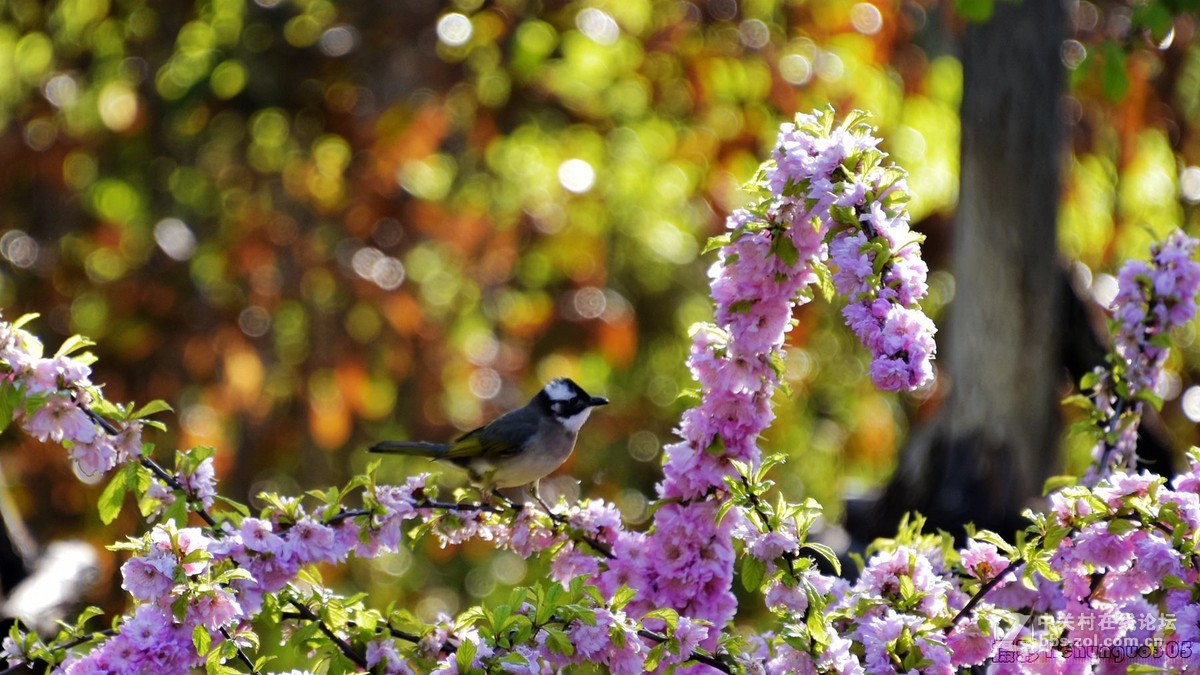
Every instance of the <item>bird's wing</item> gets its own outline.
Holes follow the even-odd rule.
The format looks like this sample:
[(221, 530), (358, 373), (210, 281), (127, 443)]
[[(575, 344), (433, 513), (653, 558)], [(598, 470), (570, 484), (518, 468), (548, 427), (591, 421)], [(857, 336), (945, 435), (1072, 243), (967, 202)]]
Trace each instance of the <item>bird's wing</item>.
[(525, 443), (537, 430), (538, 419), (537, 412), (524, 408), (507, 413), (488, 424), (470, 431), (457, 438), (443, 457), (447, 459), (469, 459), (479, 457), (491, 459), (501, 459), (517, 454)]

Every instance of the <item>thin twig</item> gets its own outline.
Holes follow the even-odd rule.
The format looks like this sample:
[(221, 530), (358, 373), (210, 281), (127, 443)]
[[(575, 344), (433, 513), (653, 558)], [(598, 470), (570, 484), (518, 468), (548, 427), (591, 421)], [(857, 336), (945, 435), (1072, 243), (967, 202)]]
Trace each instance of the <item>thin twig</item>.
[(967, 602), (951, 620), (951, 629), (973, 610), (976, 605), (993, 589), (998, 586), (1004, 577), (1020, 568), (1026, 562), (1022, 559), (1018, 559), (1011, 562), (991, 579), (983, 584), (980, 588)]
[(463, 502), (444, 502), (426, 499), (411, 503), (416, 508), (426, 508), (441, 509), (455, 511), (469, 511), (484, 512), (496, 514), (501, 514), (505, 513), (507, 509), (494, 506), (485, 503)]

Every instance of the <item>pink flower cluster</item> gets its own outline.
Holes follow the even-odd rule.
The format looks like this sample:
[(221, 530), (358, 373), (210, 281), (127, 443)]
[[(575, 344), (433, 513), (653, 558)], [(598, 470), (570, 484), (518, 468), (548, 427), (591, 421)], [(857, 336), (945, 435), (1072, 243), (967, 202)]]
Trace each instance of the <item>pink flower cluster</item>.
[[(987, 663), (995, 673), (1120, 673), (1130, 663), (1171, 673), (1200, 666), (1200, 608), (1192, 592), (1199, 582), (1193, 541), (1200, 535), (1200, 451), (1194, 451), (1190, 470), (1170, 483), (1153, 474), (1117, 472), (1093, 488), (1073, 486), (1051, 495), (1051, 509), (1036, 530), (1060, 536), (1039, 542), (1035, 556), (1046, 563), (1028, 576), (1032, 586), (1021, 583), (1015, 548), (1004, 551), (991, 542), (975, 538), (949, 558), (944, 537), (904, 534), (870, 558), (855, 583), (809, 571), (799, 574), (799, 583), (768, 584), (768, 605), (788, 624), (806, 623), (814, 597), (821, 600), (827, 632), (805, 651), (794, 641), (763, 646), (758, 655), (767, 673), (834, 672), (842, 674), (910, 672), (944, 675)], [(950, 620), (970, 603), (975, 603), (956, 624)]]
[[(68, 661), (63, 671), (68, 674), (151, 672), (183, 672), (203, 664), (203, 654), (198, 654), (193, 642), (193, 633), (199, 625), (209, 631), (215, 641), (221, 640), (220, 629), (233, 626), (243, 618), (244, 612), (233, 591), (211, 581), (212, 557), (209, 551), (213, 541), (198, 528), (175, 529), (172, 525), (160, 525), (143, 538), (140, 554), (133, 557), (122, 566), (123, 587), (140, 603), (115, 636), (80, 659)], [(180, 616), (177, 603), (182, 598), (186, 600)]]
[[(914, 388), (932, 379), (933, 324), (915, 305), (925, 293), (926, 270), (900, 201), (905, 186), (897, 168), (884, 167), (869, 126), (853, 120), (834, 128), (831, 111), (798, 116), (795, 124), (783, 124), (770, 162), (764, 164), (763, 194), (758, 204), (733, 212), (727, 221), (728, 238), (710, 272), (715, 324), (695, 328), (688, 365), (700, 387), (701, 403), (684, 414), (678, 430), (681, 440), (666, 447), (665, 475), (657, 490), (663, 499), (688, 500), (686, 505), (669, 505), (657, 511), (646, 554), (633, 563), (619, 560), (613, 564), (621, 578), (633, 580), (641, 602), (670, 607), (722, 626), (732, 618), (737, 604), (732, 594), (734, 517), (712, 525), (717, 506), (707, 498), (725, 491), (726, 479), (735, 475), (732, 460), (756, 467), (761, 456), (756, 439), (774, 421), (770, 401), (781, 376), (782, 348), (795, 305), (808, 302), (804, 290), (819, 280), (817, 268), (832, 256), (834, 281), (850, 300), (847, 321), (873, 353), (872, 377), (878, 386), (893, 390)], [(662, 571), (636, 583), (650, 569)]]
[[(588, 622), (574, 619), (561, 628), (571, 646), (571, 653), (565, 653), (550, 643), (548, 632), (538, 631), (531, 642), (518, 646), (510, 652), (502, 671), (516, 675), (541, 675), (545, 673), (558, 673), (570, 666), (584, 664), (603, 667), (604, 671), (616, 675), (636, 675), (644, 672), (649, 649), (638, 634), (636, 622), (623, 611), (611, 611), (600, 607), (594, 614), (594, 621)], [(446, 643), (459, 647), (464, 641), (473, 643), (476, 649), (472, 667), (484, 669), (484, 659), (496, 655), (496, 650), (472, 630), (452, 632), (448, 616), (444, 618), (443, 629), (433, 632), (438, 645)], [(707, 633), (707, 629), (681, 618), (682, 627), (678, 634), (689, 644), (687, 654)], [(460, 671), (454, 654), (441, 656), (431, 675), (458, 675)], [(668, 656), (663, 665), (678, 663), (678, 657)], [(527, 605), (520, 613), (533, 614), (536, 608)], [(436, 648), (430, 648), (427, 652), (436, 653)]]
[(1149, 261), (1132, 260), (1126, 263), (1118, 273), (1118, 292), (1113, 301), (1113, 310), (1116, 321), (1116, 351), (1128, 364), (1125, 376), (1134, 392), (1154, 389), (1169, 350), (1160, 339), (1166, 332), (1189, 321), (1196, 314), (1196, 296), (1200, 286), (1200, 264), (1191, 258), (1200, 242), (1176, 229), (1163, 241), (1152, 245)]
[(1138, 426), (1146, 400), (1157, 401), (1154, 392), (1169, 352), (1166, 340), (1169, 331), (1188, 322), (1196, 313), (1196, 296), (1200, 288), (1200, 264), (1191, 258), (1200, 241), (1176, 230), (1163, 241), (1153, 244), (1149, 261), (1132, 260), (1125, 263), (1118, 274), (1118, 291), (1113, 301), (1115, 344), (1115, 366), (1112, 370), (1098, 369), (1091, 404), (1108, 422), (1105, 432), (1117, 432), (1115, 444), (1103, 437), (1092, 451), (1095, 465), (1089, 472), (1088, 479), (1091, 483), (1112, 468), (1129, 468), (1135, 459)]
[(839, 127), (833, 127), (829, 113), (798, 116), (795, 124), (783, 124), (773, 155), (774, 166), (768, 166), (766, 176), (769, 189), (779, 198), (778, 212), (798, 214), (822, 236), (831, 233), (826, 255), (835, 287), (849, 302), (843, 312), (847, 323), (872, 354), (871, 378), (878, 388), (893, 391), (913, 389), (933, 381), (934, 325), (917, 305), (927, 293), (927, 267), (920, 255), (920, 237), (910, 230), (908, 213), (903, 207), (908, 192), (902, 170), (881, 163), (887, 156), (876, 148), (879, 142), (865, 123), (852, 117)]
[[(1168, 484), (1162, 477), (1147, 473), (1115, 472), (1093, 489), (1072, 486), (1052, 495), (1048, 522), (1072, 533), (1050, 552), (1049, 567), (1057, 582), (1038, 574), (1036, 591), (1015, 582), (993, 593), (981, 604), (980, 614), (987, 612), (987, 605), (1034, 614), (1036, 618), (1014, 635), (1007, 647), (1024, 656), (996, 670), (1002, 673), (1028, 672), (1030, 666), (1042, 672), (1107, 672), (1129, 662), (1173, 672), (1200, 666), (1200, 631), (1200, 609), (1190, 589), (1200, 582), (1194, 561), (1180, 550), (1193, 551), (1188, 541), (1200, 534), (1200, 458), (1193, 455), (1191, 469)], [(1045, 647), (1054, 636), (1069, 637), (1073, 645), (1123, 645), (1123, 651), (1074, 650), (1067, 655)], [(976, 653), (979, 662), (996, 656), (997, 645), (990, 651)]]
[(80, 658), (69, 658), (60, 669), (64, 675), (115, 675), (127, 673), (182, 673), (203, 665), (203, 659), (198, 657), (192, 640), (194, 623), (176, 620), (171, 611), (156, 604), (141, 604), (134, 611), (131, 617), (122, 624), (119, 633), (99, 647)]
[[(18, 385), (19, 403), (13, 406), (14, 418), (27, 433), (43, 442), (50, 441), (64, 444), (79, 476), (92, 481), (128, 458), (141, 455), (140, 425), (132, 425), (116, 438), (105, 434), (86, 413), (83, 407), (92, 404), (91, 368), (85, 360), (62, 354), (44, 358), (42, 344), (29, 332), (12, 323), (0, 322), (0, 381), (10, 386)], [(31, 415), (27, 411), (27, 402), (35, 409)]]

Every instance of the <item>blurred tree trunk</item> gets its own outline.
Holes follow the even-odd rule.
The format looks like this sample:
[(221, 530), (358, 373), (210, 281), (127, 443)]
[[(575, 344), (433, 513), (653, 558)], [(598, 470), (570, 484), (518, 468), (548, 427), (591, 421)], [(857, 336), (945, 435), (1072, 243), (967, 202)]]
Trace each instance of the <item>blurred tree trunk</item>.
[(929, 518), (931, 526), (958, 532), (965, 521), (1006, 531), (1022, 525), (1019, 514), (1030, 498), (1040, 494), (1042, 483), (1057, 462), (1060, 386), (1064, 380), (1062, 340), (1066, 318), (1067, 289), (1056, 255), (1056, 223), (1065, 132), (1060, 106), (1066, 80), (1059, 52), (1067, 30), (1065, 7), (1056, 0), (997, 4), (991, 20), (968, 27), (963, 46), (961, 192), (953, 235), (953, 273), (957, 290), (940, 346), (943, 376), (949, 375), (950, 390), (937, 422), (914, 434), (901, 456), (899, 467), (873, 515), (850, 529), (861, 538), (892, 532), (902, 513), (917, 509)]

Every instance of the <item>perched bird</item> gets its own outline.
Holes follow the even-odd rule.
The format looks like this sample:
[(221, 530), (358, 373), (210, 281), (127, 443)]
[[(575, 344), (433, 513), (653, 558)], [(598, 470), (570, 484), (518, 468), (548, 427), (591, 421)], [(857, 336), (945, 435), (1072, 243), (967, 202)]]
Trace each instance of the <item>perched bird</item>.
[(607, 399), (590, 395), (569, 378), (559, 378), (551, 381), (525, 406), (511, 411), (484, 425), (462, 435), (449, 444), (417, 441), (383, 441), (369, 448), (369, 452), (425, 457), (445, 461), (466, 469), (472, 481), (488, 492), (523, 486), (536, 498), (538, 481), (562, 465), (573, 451), (578, 432), (595, 407), (608, 404)]

